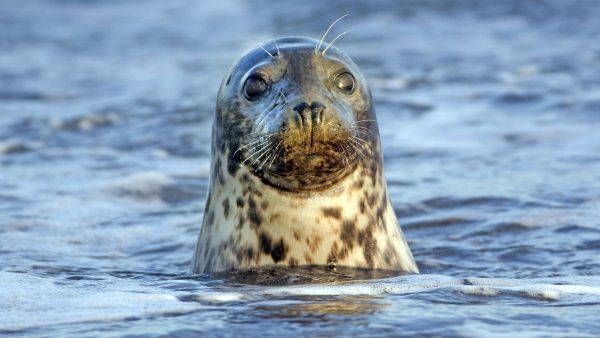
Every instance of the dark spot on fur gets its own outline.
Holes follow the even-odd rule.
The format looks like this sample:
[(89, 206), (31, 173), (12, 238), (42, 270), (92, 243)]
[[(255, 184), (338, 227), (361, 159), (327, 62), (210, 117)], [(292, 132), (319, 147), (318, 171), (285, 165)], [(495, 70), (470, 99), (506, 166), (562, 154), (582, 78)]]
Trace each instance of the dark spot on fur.
[(359, 202), (359, 209), (361, 214), (364, 214), (366, 209), (366, 206), (364, 198), (363, 200), (362, 198)]
[(265, 254), (270, 254), (271, 252), (271, 240), (270, 236), (266, 233), (265, 232), (261, 232), (259, 236), (259, 243), (261, 251)]
[(375, 192), (372, 194), (368, 195), (367, 200), (367, 202), (370, 208), (372, 209), (376, 205), (377, 199), (377, 193)]
[(246, 250), (246, 256), (249, 260), (253, 258), (254, 256), (254, 251), (252, 247), (248, 247)]
[(269, 216), (269, 221), (270, 223), (274, 223), (280, 216), (280, 214), (278, 213), (274, 213)]
[(341, 219), (341, 208), (339, 207), (325, 207), (323, 208), (322, 209), (323, 215), (326, 217), (331, 217), (335, 219)]
[(222, 170), (222, 165), (221, 158), (219, 157), (217, 157), (213, 170), (213, 176), (217, 175), (216, 176), (220, 185), (224, 185), (225, 183), (225, 179)]
[(363, 255), (368, 266), (371, 268), (373, 267), (373, 260), (374, 256), (377, 252), (377, 242), (372, 233), (373, 232), (368, 229), (359, 232), (358, 237), (359, 244), (363, 249)]
[(296, 230), (294, 230), (293, 233), (294, 238), (296, 241), (300, 241), (301, 237), (300, 233)]
[(359, 180), (355, 182), (352, 186), (352, 188), (356, 190), (360, 190), (362, 189), (364, 185), (364, 181), (363, 180)]
[(230, 207), (228, 198), (225, 198), (222, 203), (225, 219), (227, 219), (229, 214), (229, 211)]
[(274, 262), (276, 263), (285, 259), (287, 252), (287, 248), (282, 238), (272, 249), (271, 252), (271, 256)]
[(234, 176), (236, 172), (239, 168), (239, 166), (230, 158), (228, 161), (227, 169), (228, 167), (228, 173), (232, 176)]
[(352, 249), (357, 235), (357, 231), (355, 222), (350, 220), (344, 220), (342, 224), (340, 236), (340, 240), (349, 248)]
[(306, 242), (312, 252), (316, 252), (320, 246), (322, 239), (320, 236), (316, 235), (317, 236), (313, 236), (312, 239), (308, 237), (306, 238)]
[(236, 227), (237, 231), (238, 230), (242, 229), (246, 221), (245, 217), (242, 215), (240, 215), (238, 219), (238, 223)]
[(375, 186), (377, 180), (378, 162), (379, 161), (372, 161), (369, 168), (369, 173), (371, 180), (373, 186)]
[(252, 183), (250, 179), (250, 176), (248, 174), (244, 173), (245, 174), (241, 175), (240, 180), (241, 183)]
[(243, 208), (245, 204), (244, 199), (242, 197), (238, 197), (236, 200), (236, 204), (238, 208)]
[(266, 200), (263, 200), (261, 203), (261, 209), (263, 210), (267, 209), (269, 204), (268, 203)]
[(298, 262), (295, 258), (291, 257), (288, 261), (289, 268), (290, 267), (296, 267), (298, 266)]
[(249, 220), (251, 223), (251, 225), (257, 228), (262, 224), (262, 217), (257, 208), (257, 206), (255, 200), (251, 197), (248, 201), (248, 207), (247, 216)]
[(207, 222), (206, 224), (210, 227), (212, 227), (213, 226), (215, 217), (214, 210), (210, 210), (210, 211), (207, 217)]

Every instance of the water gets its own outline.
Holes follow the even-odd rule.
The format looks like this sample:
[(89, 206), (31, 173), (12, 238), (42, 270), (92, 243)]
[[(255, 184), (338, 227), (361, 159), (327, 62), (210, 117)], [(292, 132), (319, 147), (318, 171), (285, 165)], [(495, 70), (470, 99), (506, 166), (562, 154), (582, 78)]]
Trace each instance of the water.
[[(524, 337), (600, 336), (600, 46), (599, 1), (398, 1), (256, 2), (225, 0), (209, 4), (196, 1), (34, 1), (1, 0), (0, 5), (0, 299), (0, 334), (37, 337), (190, 337), (199, 335), (298, 336), (504, 336), (513, 331)], [(207, 188), (211, 116), (219, 83), (228, 66), (255, 41), (286, 35), (317, 36), (330, 22), (349, 11), (350, 15), (334, 31), (354, 29), (337, 44), (357, 61), (371, 84), (380, 122), (386, 169), (392, 201), (422, 274), (395, 277), (340, 271), (332, 275), (321, 271), (269, 271), (255, 275), (191, 276), (189, 264), (199, 229)]]

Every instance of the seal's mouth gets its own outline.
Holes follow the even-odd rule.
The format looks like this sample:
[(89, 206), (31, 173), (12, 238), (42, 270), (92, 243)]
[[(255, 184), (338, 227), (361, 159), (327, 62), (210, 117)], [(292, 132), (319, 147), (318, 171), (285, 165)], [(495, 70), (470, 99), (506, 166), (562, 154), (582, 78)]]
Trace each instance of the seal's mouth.
[(255, 175), (259, 176), (264, 182), (283, 190), (296, 191), (324, 190), (334, 185), (353, 171), (357, 164), (360, 155), (352, 141), (351, 131), (339, 129), (339, 130), (320, 131), (300, 132), (296, 130), (285, 130), (272, 141), (269, 149), (264, 150), (262, 159), (254, 160), (249, 164)]

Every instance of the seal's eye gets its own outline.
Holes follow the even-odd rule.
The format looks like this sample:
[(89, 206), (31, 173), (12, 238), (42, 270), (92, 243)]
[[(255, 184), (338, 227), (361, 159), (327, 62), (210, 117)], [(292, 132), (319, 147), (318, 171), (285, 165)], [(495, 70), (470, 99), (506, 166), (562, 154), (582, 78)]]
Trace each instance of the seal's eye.
[(334, 80), (334, 84), (343, 92), (347, 94), (351, 94), (354, 90), (355, 86), (355, 80), (353, 76), (353, 75), (348, 72), (344, 72), (336, 76)]
[(266, 81), (262, 78), (255, 75), (251, 75), (246, 81), (244, 85), (244, 89), (243, 90), (245, 95), (248, 100), (252, 101), (257, 99), (265, 93), (268, 87)]

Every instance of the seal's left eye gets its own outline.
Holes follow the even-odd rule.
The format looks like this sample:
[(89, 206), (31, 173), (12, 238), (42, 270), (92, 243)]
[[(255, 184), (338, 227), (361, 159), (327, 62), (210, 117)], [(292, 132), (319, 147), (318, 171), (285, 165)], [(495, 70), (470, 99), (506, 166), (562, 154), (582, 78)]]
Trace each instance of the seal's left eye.
[(335, 86), (339, 88), (342, 91), (347, 94), (351, 94), (354, 90), (355, 86), (355, 80), (352, 74), (348, 72), (344, 72), (335, 77), (334, 82)]
[(265, 80), (259, 76), (253, 75), (248, 78), (245, 83), (243, 91), (247, 99), (252, 101), (257, 99), (265, 93), (268, 87), (268, 86)]

